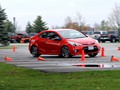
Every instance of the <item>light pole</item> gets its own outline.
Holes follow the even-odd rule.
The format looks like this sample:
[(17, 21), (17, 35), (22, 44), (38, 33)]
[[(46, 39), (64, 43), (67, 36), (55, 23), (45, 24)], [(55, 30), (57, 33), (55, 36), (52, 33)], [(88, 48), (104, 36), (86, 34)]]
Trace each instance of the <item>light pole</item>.
[(118, 30), (118, 35), (119, 41), (120, 43), (120, 27)]
[(14, 34), (16, 30), (15, 23), (16, 18), (14, 16), (13, 18), (13, 22), (14, 28), (13, 27), (14, 30)]

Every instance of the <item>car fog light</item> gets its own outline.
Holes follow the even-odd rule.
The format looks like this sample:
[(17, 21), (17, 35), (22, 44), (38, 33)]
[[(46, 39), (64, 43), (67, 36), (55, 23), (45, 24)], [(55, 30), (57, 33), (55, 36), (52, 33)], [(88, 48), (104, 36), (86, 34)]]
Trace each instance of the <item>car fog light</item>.
[(79, 50), (74, 50), (75, 53), (79, 52), (77, 51)]

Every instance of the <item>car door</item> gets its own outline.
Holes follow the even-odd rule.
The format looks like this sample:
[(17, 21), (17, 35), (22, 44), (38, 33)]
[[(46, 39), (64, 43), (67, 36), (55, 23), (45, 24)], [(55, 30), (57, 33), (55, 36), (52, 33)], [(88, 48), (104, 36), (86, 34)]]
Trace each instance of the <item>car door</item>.
[(61, 43), (61, 40), (60, 39), (58, 40), (57, 38), (61, 38), (55, 33), (53, 32), (45, 32), (43, 33), (39, 36), (39, 37), (37, 41), (39, 49), (42, 54), (58, 54), (60, 51), (61, 46), (60, 48)]
[(47, 36), (47, 32), (45, 32), (41, 33), (38, 37), (38, 38), (36, 42), (38, 46), (38, 48), (41, 54), (45, 54), (47, 49), (47, 46), (46, 41), (48, 40)]
[(60, 53), (61, 43), (61, 39), (57, 33), (53, 32), (48, 32), (48, 36), (47, 34), (48, 39), (46, 41), (46, 49), (47, 53), (52, 54), (56, 54)]

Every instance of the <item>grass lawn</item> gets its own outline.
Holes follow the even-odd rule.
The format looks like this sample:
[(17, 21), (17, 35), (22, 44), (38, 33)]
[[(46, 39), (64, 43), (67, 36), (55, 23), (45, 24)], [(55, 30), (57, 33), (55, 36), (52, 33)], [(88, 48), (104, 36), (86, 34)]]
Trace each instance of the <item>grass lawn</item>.
[(16, 46), (16, 48), (19, 47), (28, 47), (28, 43), (23, 44), (25, 43), (17, 43), (15, 44), (14, 44), (6, 46), (1, 46), (0, 44), (0, 49), (13, 49), (13, 46)]
[(22, 68), (11, 65), (6, 64), (2, 62), (0, 62), (0, 90), (119, 90), (120, 88), (120, 70), (116, 70), (102, 71), (86, 71), (70, 73), (47, 73), (41, 72), (37, 70), (33, 70), (25, 68)]
[(0, 46), (0, 49), (12, 49), (14, 47), (12, 46), (8, 45), (10, 46)]

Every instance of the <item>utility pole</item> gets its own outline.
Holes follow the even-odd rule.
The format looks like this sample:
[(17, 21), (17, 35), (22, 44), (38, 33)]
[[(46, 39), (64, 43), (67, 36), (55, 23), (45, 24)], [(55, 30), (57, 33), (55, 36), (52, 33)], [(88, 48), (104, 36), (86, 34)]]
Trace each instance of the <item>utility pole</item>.
[(13, 17), (13, 22), (14, 28), (13, 26), (14, 32), (15, 33), (16, 32), (16, 28), (15, 23), (16, 19), (17, 18)]
[(118, 34), (119, 36), (118, 35), (119, 41), (120, 43), (120, 27), (118, 30)]

